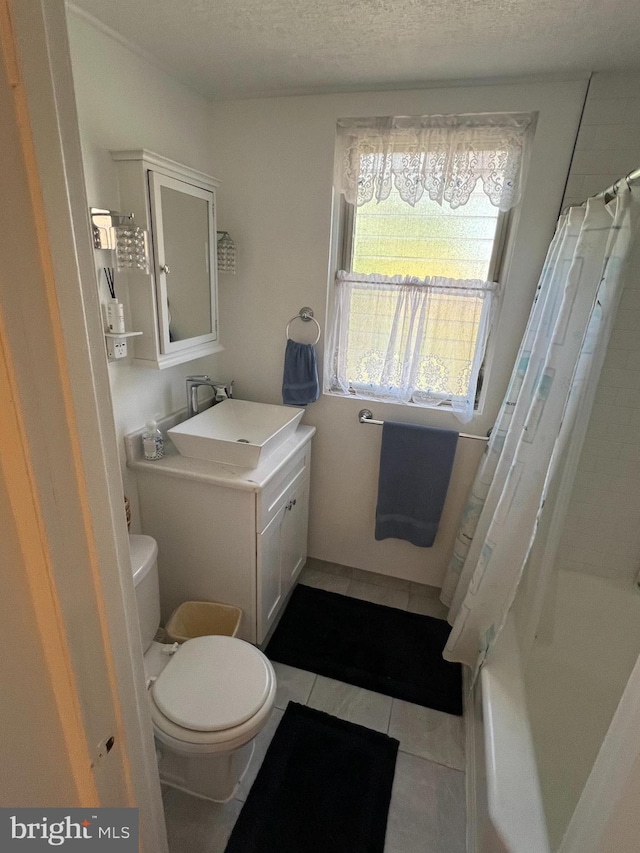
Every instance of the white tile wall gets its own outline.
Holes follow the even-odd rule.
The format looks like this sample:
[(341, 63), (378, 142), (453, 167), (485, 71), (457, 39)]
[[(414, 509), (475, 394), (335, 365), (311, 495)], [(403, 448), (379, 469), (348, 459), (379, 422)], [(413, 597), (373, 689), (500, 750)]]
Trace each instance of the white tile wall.
[(586, 197), (607, 187), (620, 177), (640, 166), (640, 74), (595, 74), (591, 82), (565, 195), (564, 206), (579, 203)]
[[(628, 277), (598, 388), (596, 399), (580, 461), (558, 557), (560, 567), (632, 582), (640, 568), (640, 268)], [(563, 205), (574, 204), (608, 186), (620, 177), (640, 167), (640, 74), (598, 74), (592, 79)]]

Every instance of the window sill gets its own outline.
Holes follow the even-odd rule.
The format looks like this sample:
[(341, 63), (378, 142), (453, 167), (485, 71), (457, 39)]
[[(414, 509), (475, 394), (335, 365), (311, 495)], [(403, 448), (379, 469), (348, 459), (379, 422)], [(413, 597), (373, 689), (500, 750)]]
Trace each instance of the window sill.
[[(322, 394), (329, 397), (355, 400), (384, 405), (390, 405), (422, 410), (437, 411), (456, 417), (460, 412), (453, 408), (452, 404), (448, 401), (430, 403), (408, 402), (391, 398), (382, 398), (378, 396), (368, 395), (364, 392), (360, 391), (356, 393), (347, 393), (340, 391), (329, 390), (323, 389)], [(473, 413), (473, 417), (482, 413), (479, 409), (475, 408)]]

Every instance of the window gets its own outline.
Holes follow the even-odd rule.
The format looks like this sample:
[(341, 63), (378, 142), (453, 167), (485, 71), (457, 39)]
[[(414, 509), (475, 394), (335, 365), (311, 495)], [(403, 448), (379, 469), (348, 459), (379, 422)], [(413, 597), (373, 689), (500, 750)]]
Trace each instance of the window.
[(334, 283), (334, 316), (325, 369), (325, 391), (397, 402), (450, 407), (465, 421), (473, 414), (479, 374), (496, 304), (497, 287), (494, 280), (509, 207), (519, 198), (525, 143), (533, 123), (531, 116), (508, 115), (361, 120), (339, 123), (336, 183), (344, 198), (342, 267)]
[(492, 279), (495, 269), (494, 246), (507, 217), (494, 206), (480, 188), (476, 188), (465, 206), (454, 209), (441, 205), (424, 195), (413, 207), (402, 201), (397, 190), (393, 189), (386, 200), (379, 202), (373, 199), (350, 211), (351, 227), (345, 237), (347, 244), (345, 248), (350, 257), (346, 271), (366, 274), (375, 273), (390, 276), (399, 275), (423, 278), (430, 275), (458, 279)]

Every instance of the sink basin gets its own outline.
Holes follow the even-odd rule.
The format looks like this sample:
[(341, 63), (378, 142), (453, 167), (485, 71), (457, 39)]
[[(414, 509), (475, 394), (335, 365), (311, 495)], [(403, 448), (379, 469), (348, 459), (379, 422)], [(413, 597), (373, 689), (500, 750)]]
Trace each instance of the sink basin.
[(168, 430), (168, 434), (181, 455), (189, 457), (247, 468), (254, 468), (279, 447), (294, 433), (304, 413), (303, 409), (232, 399), (228, 399)]

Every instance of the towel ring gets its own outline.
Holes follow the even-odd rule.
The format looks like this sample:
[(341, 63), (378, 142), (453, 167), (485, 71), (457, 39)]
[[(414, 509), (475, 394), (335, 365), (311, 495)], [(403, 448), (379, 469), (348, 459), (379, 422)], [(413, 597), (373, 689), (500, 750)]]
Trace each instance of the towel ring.
[(305, 322), (314, 321), (318, 331), (316, 339), (312, 342), (313, 345), (317, 344), (321, 336), (321, 327), (319, 323), (313, 315), (313, 310), (310, 308), (302, 308), (298, 314), (291, 318), (286, 327), (285, 334), (285, 339), (289, 341), (289, 331), (291, 323), (296, 320), (299, 319)]

